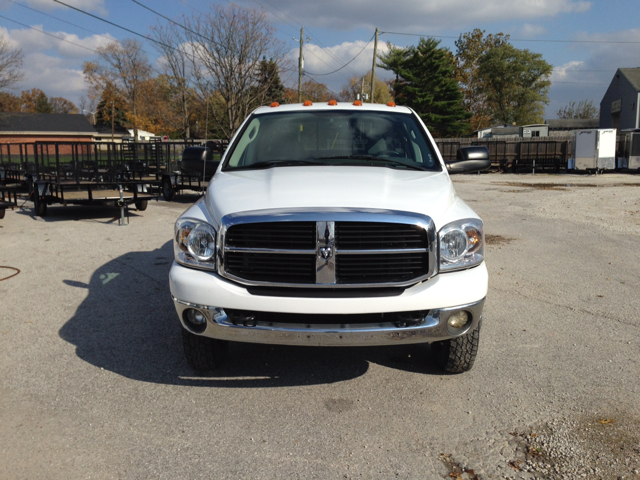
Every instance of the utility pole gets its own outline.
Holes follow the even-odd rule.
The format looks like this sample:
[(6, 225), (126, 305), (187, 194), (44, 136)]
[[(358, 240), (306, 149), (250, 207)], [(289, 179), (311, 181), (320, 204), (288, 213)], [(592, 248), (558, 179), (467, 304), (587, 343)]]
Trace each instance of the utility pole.
[(376, 27), (374, 44), (373, 61), (371, 79), (371, 84), (370, 97), (369, 102), (372, 103), (374, 102), (374, 95), (375, 75), (376, 61), (377, 53), (378, 33), (378, 29)]
[(114, 101), (112, 101), (111, 104), (112, 107), (111, 112), (111, 123), (112, 129), (111, 136), (112, 144), (114, 141)]
[(300, 36), (300, 40), (299, 63), (299, 67), (298, 90), (298, 102), (301, 103), (302, 101), (302, 78), (304, 65), (303, 56), (304, 31), (304, 27), (301, 27)]

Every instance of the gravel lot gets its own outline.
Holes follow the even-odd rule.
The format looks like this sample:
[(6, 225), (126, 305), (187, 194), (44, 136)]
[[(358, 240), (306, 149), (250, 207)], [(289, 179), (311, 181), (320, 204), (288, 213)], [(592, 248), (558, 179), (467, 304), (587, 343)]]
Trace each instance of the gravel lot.
[[(463, 375), (441, 375), (430, 363), (428, 346), (326, 349), (233, 344), (228, 362), (211, 377), (195, 376), (182, 356), (179, 326), (169, 293), (168, 272), (173, 257), (171, 241), (174, 220), (197, 196), (183, 197), (175, 203), (151, 202), (147, 211), (132, 213), (130, 226), (117, 226), (116, 210), (53, 206), (46, 219), (33, 217), (31, 208), (9, 211), (0, 223), (0, 266), (19, 268), (20, 274), (0, 282), (0, 479), (276, 478), (557, 479), (640, 479), (640, 321), (639, 308), (640, 176), (610, 174), (597, 176), (490, 174), (454, 177), (458, 192), (485, 220), (490, 278), (479, 356), (473, 370)], [(0, 279), (15, 273), (0, 267)]]

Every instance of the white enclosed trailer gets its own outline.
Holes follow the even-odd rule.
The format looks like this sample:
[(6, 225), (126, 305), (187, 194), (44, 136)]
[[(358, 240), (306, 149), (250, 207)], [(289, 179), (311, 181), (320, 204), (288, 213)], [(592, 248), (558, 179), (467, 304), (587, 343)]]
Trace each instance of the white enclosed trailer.
[(616, 129), (585, 129), (576, 131), (574, 140), (572, 144), (572, 149), (573, 165), (575, 169), (584, 171), (613, 170), (615, 169), (616, 133)]
[(640, 168), (640, 129), (630, 129), (626, 130), (622, 130), (621, 133), (624, 142), (622, 152), (622, 157), (618, 158), (618, 168), (626, 169), (639, 170)]

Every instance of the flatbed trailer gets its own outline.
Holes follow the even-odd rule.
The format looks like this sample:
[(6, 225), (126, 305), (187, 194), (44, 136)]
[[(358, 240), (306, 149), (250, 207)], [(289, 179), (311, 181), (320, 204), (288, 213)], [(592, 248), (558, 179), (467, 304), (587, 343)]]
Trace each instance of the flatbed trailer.
[(157, 195), (152, 194), (147, 191), (147, 184), (138, 181), (104, 182), (99, 183), (93, 182), (65, 182), (45, 180), (35, 180), (33, 195), (35, 215), (40, 216), (46, 216), (48, 212), (47, 205), (60, 204), (64, 206), (73, 205), (99, 205), (122, 208), (121, 218), (124, 218), (124, 213), (128, 212), (128, 207), (134, 205), (140, 211), (146, 210), (149, 200), (157, 199)]
[[(138, 210), (146, 210), (149, 201), (158, 197), (150, 192), (153, 186), (159, 186), (162, 168), (159, 155), (151, 157), (144, 150), (148, 146), (109, 143), (105, 145), (91, 142), (36, 142), (34, 149), (35, 171), (25, 175), (30, 186), (30, 196), (34, 202), (34, 211), (37, 216), (47, 216), (49, 205), (58, 204), (65, 205), (100, 205), (120, 208), (122, 224), (130, 205), (135, 205)], [(139, 155), (141, 148), (143, 155)]]
[(172, 201), (176, 195), (181, 193), (185, 190), (190, 190), (202, 193), (206, 192), (209, 181), (215, 172), (217, 168), (226, 146), (220, 142), (207, 141), (204, 146), (194, 144), (184, 148), (181, 154), (180, 164), (174, 163), (176, 169), (172, 171), (168, 171), (162, 174), (161, 191), (163, 196), (166, 201)]
[(5, 213), (7, 209), (12, 209), (17, 207), (17, 202), (18, 188), (13, 186), (8, 186), (0, 185), (0, 219), (3, 219), (5, 217)]

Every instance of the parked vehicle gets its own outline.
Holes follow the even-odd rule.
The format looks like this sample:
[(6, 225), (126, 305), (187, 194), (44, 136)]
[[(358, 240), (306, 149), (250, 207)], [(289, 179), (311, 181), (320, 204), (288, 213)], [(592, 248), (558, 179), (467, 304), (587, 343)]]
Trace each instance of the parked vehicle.
[(582, 129), (575, 132), (575, 139), (572, 144), (572, 156), (573, 162), (569, 165), (576, 170), (589, 171), (615, 170), (616, 133), (616, 129)]
[(332, 103), (273, 106), (256, 109), (244, 122), (223, 157), (204, 197), (180, 216), (175, 225), (174, 249), (175, 259), (169, 274), (171, 294), (183, 329), (184, 350), (191, 367), (200, 370), (214, 369), (224, 359), (229, 341), (314, 346), (398, 345), (431, 342), (436, 361), (447, 372), (463, 372), (472, 368), (477, 352), (488, 278), (484, 255), (484, 227), (478, 215), (457, 195), (448, 174), (480, 171), (491, 167), (486, 147), (459, 148), (456, 160), (445, 163), (420, 117), (410, 108), (387, 105)]

